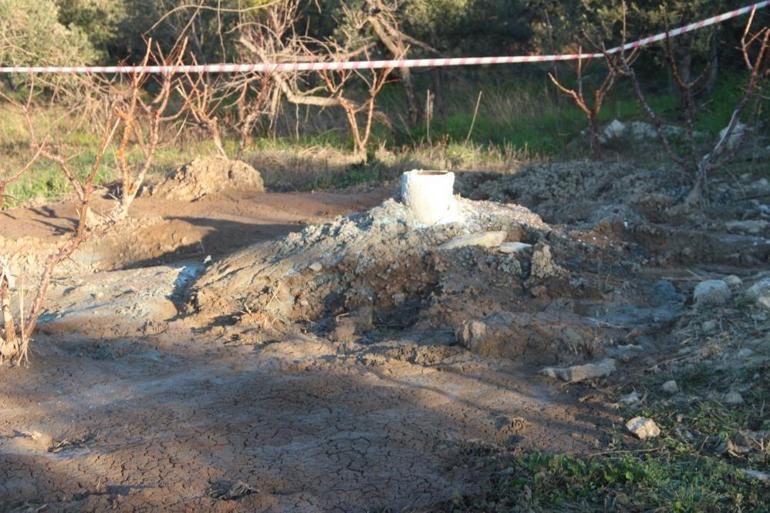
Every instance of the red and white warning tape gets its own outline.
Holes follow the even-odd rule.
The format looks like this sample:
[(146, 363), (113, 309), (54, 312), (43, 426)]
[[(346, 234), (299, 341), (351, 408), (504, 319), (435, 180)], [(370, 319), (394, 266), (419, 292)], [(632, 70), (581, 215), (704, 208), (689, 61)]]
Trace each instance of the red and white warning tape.
[[(598, 58), (604, 57), (602, 53), (586, 53), (579, 54), (444, 58), (360, 61), (306, 62), (280, 63), (233, 64), (227, 63), (195, 65), (165, 66), (140, 66), (130, 65), (108, 66), (10, 66), (0, 67), (0, 73), (67, 74), (80, 74), (95, 73), (118, 74), (146, 73), (159, 74), (182, 73), (262, 73), (337, 70), (349, 70), (399, 68), (421, 68), (551, 62)], [(609, 54), (642, 47), (664, 40), (668, 37), (675, 37), (732, 19), (747, 14), (752, 11), (770, 6), (770, 0), (760, 2), (678, 28), (651, 36), (608, 50)]]

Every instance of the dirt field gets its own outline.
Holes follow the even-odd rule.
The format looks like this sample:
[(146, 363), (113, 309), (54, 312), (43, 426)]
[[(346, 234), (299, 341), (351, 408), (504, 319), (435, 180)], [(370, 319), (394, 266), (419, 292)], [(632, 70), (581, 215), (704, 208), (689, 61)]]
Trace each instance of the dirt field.
[[(427, 511), (454, 497), (478, 494), (491, 469), (489, 454), (501, 448), (515, 452), (539, 450), (591, 455), (608, 449), (627, 417), (618, 399), (653, 369), (702, 353), (703, 346), (682, 342), (704, 332), (704, 321), (723, 318), (758, 359), (767, 357), (768, 318), (762, 306), (726, 302), (706, 308), (692, 299), (695, 286), (708, 279), (726, 279), (736, 297), (768, 274), (770, 258), (770, 184), (753, 176), (712, 184), (717, 203), (705, 214), (680, 208), (687, 181), (670, 173), (617, 164), (575, 163), (538, 166), (515, 175), (473, 173), (457, 177), (463, 222), (428, 228), (417, 227), (388, 184), (371, 190), (313, 194), (220, 192), (189, 202), (157, 195), (138, 198), (132, 218), (102, 240), (92, 240), (59, 270), (28, 368), (3, 368), (0, 381), (0, 511), (261, 511), (290, 512)], [(34, 269), (59, 234), (71, 228), (72, 212), (63, 204), (10, 210), (0, 214), (0, 253), (11, 255), (12, 265)], [(459, 236), (502, 231), (506, 245), (442, 247)], [(569, 366), (609, 361), (616, 372), (584, 380)]]

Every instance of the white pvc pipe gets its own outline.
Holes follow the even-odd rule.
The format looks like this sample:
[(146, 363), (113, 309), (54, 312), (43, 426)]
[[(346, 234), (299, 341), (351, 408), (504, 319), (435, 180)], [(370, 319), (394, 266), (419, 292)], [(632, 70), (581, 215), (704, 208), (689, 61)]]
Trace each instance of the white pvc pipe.
[(413, 170), (403, 174), (401, 182), (401, 197), (403, 202), (412, 212), (417, 222), (424, 225), (432, 225), (440, 223), (453, 221), (456, 213), (456, 207), (453, 191), (455, 176), (453, 172), (437, 171)]

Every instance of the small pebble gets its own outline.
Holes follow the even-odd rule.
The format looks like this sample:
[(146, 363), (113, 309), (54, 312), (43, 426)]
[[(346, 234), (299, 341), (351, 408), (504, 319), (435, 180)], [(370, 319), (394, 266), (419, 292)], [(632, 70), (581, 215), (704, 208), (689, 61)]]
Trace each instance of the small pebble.
[(632, 405), (640, 402), (639, 394), (635, 391), (634, 391), (620, 398), (619, 402), (626, 405)]
[(505, 242), (498, 247), (498, 251), (502, 253), (509, 254), (514, 254), (526, 251), (532, 248), (532, 245), (530, 244), (519, 242)]
[(718, 323), (714, 320), (707, 320), (702, 324), (702, 328), (705, 334), (706, 333), (712, 333), (716, 331), (718, 327)]
[(742, 395), (738, 392), (733, 391), (726, 394), (724, 398), (724, 403), (732, 405), (738, 405), (743, 404), (744, 401)]
[(667, 393), (672, 394), (676, 393), (679, 391), (677, 383), (675, 380), (670, 380), (665, 382), (662, 386), (662, 390)]

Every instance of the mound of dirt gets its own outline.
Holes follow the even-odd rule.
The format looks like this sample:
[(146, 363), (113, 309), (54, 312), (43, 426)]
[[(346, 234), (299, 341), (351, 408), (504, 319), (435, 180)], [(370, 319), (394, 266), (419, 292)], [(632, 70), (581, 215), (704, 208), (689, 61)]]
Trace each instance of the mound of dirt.
[[(389, 308), (416, 300), (425, 299), (437, 284), (437, 271), (430, 257), (440, 245), (460, 235), (493, 230), (506, 232), (511, 241), (526, 237), (534, 230), (544, 231), (548, 229), (538, 216), (523, 208), (462, 200), (459, 206), (464, 222), (420, 228), (408, 208), (392, 200), (388, 201), (366, 213), (339, 218), (330, 224), (310, 226), (281, 240), (258, 244), (221, 261), (201, 278), (194, 291), (194, 303), (199, 311), (218, 315), (257, 311), (267, 312), (279, 319), (289, 321), (319, 318), (365, 307)], [(510, 260), (506, 269), (520, 271), (514, 256), (500, 255), (499, 261)]]
[[(280, 240), (258, 244), (226, 258), (209, 268), (192, 287), (190, 306), (206, 325), (212, 320), (284, 333), (299, 324), (339, 342), (375, 341), (394, 332), (421, 334), (439, 345), (457, 343), (481, 355), (541, 363), (573, 361), (601, 353), (605, 342), (652, 318), (651, 308), (657, 308), (653, 286), (620, 287), (635, 261), (621, 244), (588, 245), (553, 229), (525, 207), (459, 199), (462, 222), (420, 228), (404, 205), (390, 200), (366, 213), (340, 218), (329, 224), (312, 226)], [(529, 250), (511, 253), (494, 246), (445, 244), (459, 236), (503, 231), (507, 241), (531, 243)], [(626, 316), (629, 326), (618, 326), (609, 315), (606, 302), (620, 303), (638, 316)], [(608, 294), (617, 283), (618, 294)]]
[(248, 164), (237, 160), (231, 160), (221, 157), (209, 157), (196, 159), (178, 169), (174, 175), (161, 182), (152, 188), (152, 194), (166, 198), (184, 201), (194, 201), (208, 195), (234, 190), (245, 192), (265, 192), (264, 183), (260, 173)]
[[(530, 165), (515, 174), (508, 175), (468, 173), (459, 177), (458, 184), (461, 194), (470, 198), (506, 202), (515, 202), (536, 210), (549, 223), (595, 223), (604, 218), (620, 216), (629, 221), (642, 218), (638, 210), (654, 212), (674, 204), (676, 195), (685, 194), (689, 185), (682, 173), (663, 173), (657, 170), (641, 170), (636, 166), (624, 163), (599, 163), (587, 161), (568, 162)], [(656, 202), (650, 209), (642, 206), (651, 202)]]
[(458, 173), (458, 192), (471, 199), (518, 203), (531, 209), (547, 222), (588, 231), (578, 236), (592, 241), (606, 237), (633, 244), (649, 258), (643, 263), (664, 266), (681, 263), (690, 264), (753, 265), (770, 260), (770, 240), (764, 235), (770, 232), (770, 210), (755, 199), (767, 197), (763, 180), (753, 181), (749, 176), (738, 185), (725, 178), (713, 177), (709, 182), (710, 206), (705, 210), (689, 208), (682, 201), (692, 186), (692, 177), (675, 170), (640, 168), (629, 163), (574, 161), (531, 165), (514, 174), (478, 173)]

